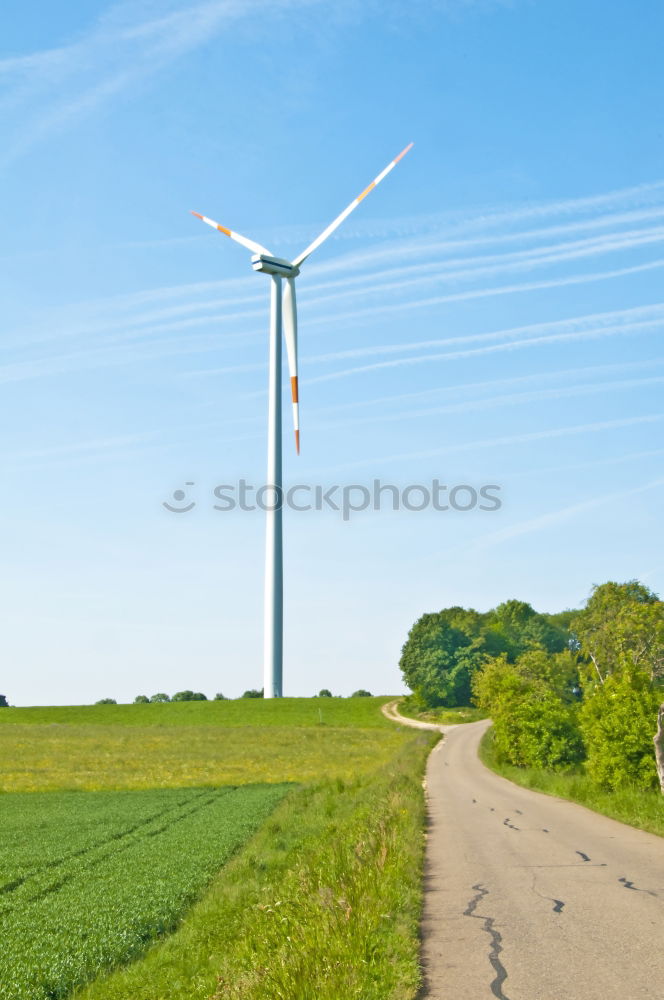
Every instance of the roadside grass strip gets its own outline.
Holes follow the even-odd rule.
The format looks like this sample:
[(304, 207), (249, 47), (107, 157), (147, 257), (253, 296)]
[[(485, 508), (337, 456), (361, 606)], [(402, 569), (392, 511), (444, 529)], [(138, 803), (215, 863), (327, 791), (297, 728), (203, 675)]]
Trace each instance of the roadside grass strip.
[(648, 791), (627, 784), (615, 791), (607, 790), (597, 786), (583, 770), (582, 764), (565, 772), (529, 767), (519, 767), (499, 761), (494, 750), (493, 730), (489, 729), (484, 735), (480, 744), (479, 757), (485, 765), (500, 775), (524, 787), (570, 800), (618, 821), (664, 837), (664, 796), (658, 791)]
[(437, 737), (429, 732), (407, 736), (398, 752), (377, 771), (350, 780), (326, 780), (297, 788), (281, 802), (265, 825), (217, 877), (172, 935), (155, 944), (136, 962), (99, 979), (75, 995), (77, 1000), (349, 1000), (414, 1000), (422, 981), (419, 964), (419, 922), (421, 914), (425, 808), (422, 781), (426, 758)]
[(62, 1000), (78, 987), (108, 969), (133, 959), (153, 940), (173, 930), (187, 910), (217, 872), (266, 819), (292, 786), (280, 785), (128, 792), (9, 794), (0, 796), (0, 992), (1, 1000)]

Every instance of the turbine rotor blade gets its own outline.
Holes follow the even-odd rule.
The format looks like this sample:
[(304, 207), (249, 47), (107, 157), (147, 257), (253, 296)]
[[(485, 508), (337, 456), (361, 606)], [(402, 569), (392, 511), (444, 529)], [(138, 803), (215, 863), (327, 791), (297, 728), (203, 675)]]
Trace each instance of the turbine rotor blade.
[(213, 228), (221, 232), (250, 251), (259, 254), (265, 254), (272, 257), (271, 252), (261, 245), (256, 242), (251, 240), (246, 237), (219, 224), (215, 221), (197, 212), (193, 211), (190, 213), (197, 217)]
[(291, 387), (295, 441), (297, 454), (300, 454), (299, 409), (298, 363), (297, 326), (297, 310), (294, 278), (287, 278), (283, 293), (283, 318), (284, 336), (286, 347)]
[(412, 142), (395, 158), (388, 165), (339, 216), (337, 216), (329, 226), (301, 253), (292, 261), (293, 265), (297, 267), (305, 261), (311, 253), (321, 245), (351, 213), (369, 193), (374, 188), (384, 179), (413, 146)]

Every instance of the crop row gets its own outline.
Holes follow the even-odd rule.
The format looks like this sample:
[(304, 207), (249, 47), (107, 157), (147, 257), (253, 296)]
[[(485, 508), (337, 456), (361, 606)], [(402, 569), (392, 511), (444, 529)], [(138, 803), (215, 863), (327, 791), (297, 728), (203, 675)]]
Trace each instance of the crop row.
[[(182, 914), (238, 847), (256, 830), (287, 791), (287, 785), (179, 791), (71, 794), (68, 811), (62, 812), (63, 796), (45, 794), (29, 796), (33, 801), (23, 810), (25, 843), (14, 852), (22, 857), (24, 881), (0, 896), (0, 934), (4, 943), (0, 955), (0, 999), (5, 1000), (62, 1000), (77, 986), (134, 957), (151, 941), (174, 928)], [(19, 833), (20, 796), (5, 796), (0, 801), (3, 813), (15, 807), (13, 831)], [(30, 825), (32, 807), (41, 799), (42, 811), (40, 830)], [(32, 854), (28, 860), (26, 845), (32, 844)], [(61, 859), (53, 856), (58, 846)]]

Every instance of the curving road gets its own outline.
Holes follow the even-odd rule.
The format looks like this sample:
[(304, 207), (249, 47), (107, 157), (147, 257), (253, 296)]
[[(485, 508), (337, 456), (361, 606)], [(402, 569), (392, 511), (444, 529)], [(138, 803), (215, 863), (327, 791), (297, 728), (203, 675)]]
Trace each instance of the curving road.
[[(445, 728), (447, 737), (432, 751), (427, 770), (429, 821), (426, 856), (423, 947), (426, 988), (421, 996), (435, 1000), (615, 1000), (660, 1000), (664, 995), (664, 839), (634, 829), (572, 803), (522, 788), (488, 771), (477, 757), (477, 746), (488, 721)], [(408, 724), (390, 705), (385, 712), (396, 721)]]

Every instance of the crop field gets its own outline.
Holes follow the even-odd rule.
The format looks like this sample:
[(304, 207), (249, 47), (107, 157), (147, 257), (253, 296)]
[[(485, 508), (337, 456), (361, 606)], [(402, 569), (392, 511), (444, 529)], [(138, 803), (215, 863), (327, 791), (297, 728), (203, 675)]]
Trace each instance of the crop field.
[(0, 791), (92, 790), (168, 788), (310, 781), (321, 777), (346, 778), (375, 769), (391, 757), (403, 741), (403, 734), (380, 713), (380, 705), (387, 699), (361, 698), (353, 699), (250, 699), (233, 702), (204, 702), (137, 705), (4, 709), (0, 715)]
[(317, 729), (293, 727), (177, 727), (51, 726), (0, 726), (0, 791), (93, 790), (167, 788), (249, 784), (267, 782), (303, 782), (323, 777), (346, 778), (373, 770), (391, 757), (401, 744), (404, 736), (396, 730)]
[(272, 785), (237, 788), (170, 790), (139, 792), (64, 793), (2, 796), (0, 800), (0, 930), (3, 947), (0, 951), (0, 997), (15, 1000), (57, 1000), (110, 967), (129, 960), (151, 940), (174, 928), (181, 916), (233, 853), (253, 834), (288, 790), (288, 786)]
[(354, 996), (369, 1000), (413, 1000), (419, 987), (418, 940), (424, 809), (421, 781), (425, 758), (436, 737), (399, 728), (381, 715), (382, 698), (261, 700), (3, 710), (0, 714), (0, 860), (0, 1000), (331, 1000)]

